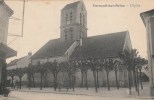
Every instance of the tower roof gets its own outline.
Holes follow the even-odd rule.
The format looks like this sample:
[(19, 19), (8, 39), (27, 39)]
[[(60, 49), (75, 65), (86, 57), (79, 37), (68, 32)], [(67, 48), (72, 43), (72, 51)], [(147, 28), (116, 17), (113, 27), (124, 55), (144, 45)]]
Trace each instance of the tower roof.
[(66, 5), (62, 10), (67, 9), (74, 8), (72, 7), (77, 7), (77, 5), (81, 2), (79, 1), (75, 2), (74, 2)]

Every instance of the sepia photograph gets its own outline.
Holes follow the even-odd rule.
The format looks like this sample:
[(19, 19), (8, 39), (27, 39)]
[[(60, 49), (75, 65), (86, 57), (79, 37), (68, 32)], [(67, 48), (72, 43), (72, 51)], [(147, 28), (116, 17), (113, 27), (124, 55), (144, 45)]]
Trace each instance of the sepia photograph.
[(0, 100), (77, 100), (150, 100), (154, 99), (154, 0), (0, 0)]

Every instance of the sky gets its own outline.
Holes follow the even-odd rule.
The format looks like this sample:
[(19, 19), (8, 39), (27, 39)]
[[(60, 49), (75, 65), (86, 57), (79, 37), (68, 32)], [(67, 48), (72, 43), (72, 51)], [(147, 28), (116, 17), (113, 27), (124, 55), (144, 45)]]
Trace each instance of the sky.
[[(147, 58), (147, 50), (146, 29), (140, 16), (140, 13), (153, 9), (154, 9), (154, 0), (83, 0), (87, 10), (87, 26), (88, 30), (87, 32), (88, 36), (100, 35), (103, 34), (114, 33), (122, 31), (129, 31), (131, 41), (133, 48), (136, 48), (141, 56)], [(52, 39), (59, 38), (60, 36), (60, 16), (61, 10), (66, 4), (71, 3), (78, 0), (26, 0), (25, 11), (25, 19), (23, 37), (19, 37), (17, 38), (13, 36), (8, 36), (8, 46), (12, 48), (18, 52), (17, 57), (15, 57), (8, 59), (8, 62), (14, 59), (16, 59), (25, 56), (30, 52), (33, 54), (38, 50), (46, 43), (50, 40)], [(11, 16), (17, 18), (22, 19), (22, 9), (23, 5), (22, 4), (22, 0), (5, 0), (6, 4), (8, 4), (10, 7), (14, 12), (15, 13)], [(10, 19), (9, 26), (9, 34), (21, 35), (21, 20), (18, 20)], [(115, 6), (113, 5), (121, 5), (121, 7)], [(99, 8), (98, 5), (102, 5)], [(109, 6), (104, 6), (107, 5)]]

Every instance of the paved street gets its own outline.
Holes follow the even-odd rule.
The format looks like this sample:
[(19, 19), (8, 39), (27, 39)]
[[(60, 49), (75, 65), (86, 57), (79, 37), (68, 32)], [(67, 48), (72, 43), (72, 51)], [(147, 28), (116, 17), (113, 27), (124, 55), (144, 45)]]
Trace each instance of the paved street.
[[(18, 91), (14, 91), (12, 92), (11, 92), (8, 98), (4, 97), (2, 97), (1, 95), (0, 100), (113, 100), (113, 97), (107, 97), (93, 96), (77, 95), (62, 94), (48, 93), (31, 92), (24, 92)], [(134, 98), (136, 97), (126, 98), (114, 97), (114, 100), (153, 100), (149, 98)]]
[(0, 100), (113, 100), (114, 97), (114, 100), (152, 100), (150, 96), (149, 95), (149, 83), (145, 82), (147, 83), (144, 83), (144, 88), (142, 91), (140, 88), (140, 94), (138, 97), (137, 91), (136, 93), (134, 86), (132, 89), (132, 95), (129, 95), (128, 92), (128, 88), (124, 88), (116, 89), (116, 87), (111, 87), (111, 90), (109, 91), (108, 92), (107, 87), (100, 88), (98, 89), (98, 93), (96, 93), (94, 88), (90, 88), (87, 90), (84, 88), (75, 88), (75, 91), (69, 90), (68, 91), (64, 88), (63, 87), (59, 93), (59, 90), (55, 91), (54, 90), (53, 88), (43, 88), (43, 90), (41, 90), (38, 88), (32, 88), (29, 90), (28, 88), (24, 87), (23, 86), (21, 90), (18, 88), (15, 89), (10, 93), (8, 98), (4, 98), (3, 96), (0, 96)]

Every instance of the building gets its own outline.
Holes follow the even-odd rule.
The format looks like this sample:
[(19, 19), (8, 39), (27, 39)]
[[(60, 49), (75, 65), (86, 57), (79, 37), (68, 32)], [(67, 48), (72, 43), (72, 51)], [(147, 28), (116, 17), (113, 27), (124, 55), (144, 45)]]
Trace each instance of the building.
[[(29, 52), (28, 55), (14, 60), (7, 64), (7, 68), (8, 72), (10, 70), (15, 70), (19, 68), (27, 68), (29, 64), (30, 62), (31, 64), (31, 59), (32, 53)], [(24, 74), (22, 77), (22, 82), (27, 82), (27, 74)], [(13, 77), (14, 81), (13, 79), (14, 82), (19, 82), (19, 77), (15, 75)], [(12, 80), (12, 77), (10, 76), (7, 77), (8, 80)]]
[[(61, 24), (60, 28), (61, 32), (60, 34), (60, 38), (56, 39), (50, 40), (42, 47), (32, 56), (32, 65), (37, 65), (39, 61), (42, 65), (43, 64), (47, 62), (53, 62), (55, 59), (58, 63), (62, 62), (72, 60), (91, 59), (92, 58), (109, 58), (118, 59), (118, 54), (123, 51), (126, 50), (131, 50), (132, 48), (130, 37), (128, 31), (124, 31), (118, 32), (102, 35), (87, 37), (87, 12), (84, 4), (83, 1), (76, 1), (78, 2), (71, 3), (66, 5), (61, 11)], [(119, 72), (118, 75), (118, 80), (122, 83), (126, 82), (127, 80), (127, 74), (124, 69), (123, 71)], [(44, 79), (45, 83), (49, 83), (53, 82), (52, 77), (54, 76), (52, 76), (49, 71)], [(88, 78), (89, 85), (93, 86), (93, 78), (92, 73), (93, 72), (89, 71)], [(77, 84), (78, 86), (81, 81), (81, 73), (80, 71), (76, 73)], [(101, 77), (100, 83), (101, 82), (105, 82), (106, 80), (106, 74), (104, 73), (100, 73), (99, 77)], [(114, 85), (115, 79), (114, 71), (110, 76), (110, 79)], [(39, 82), (40, 78), (39, 73), (35, 73), (35, 79), (36, 83)], [(59, 81), (62, 76), (62, 72), (58, 77)]]
[(1, 87), (5, 87), (6, 77), (6, 65), (7, 67), (6, 63), (6, 59), (10, 57), (16, 56), (17, 54), (17, 52), (12, 49), (11, 48), (7, 46), (7, 42), (8, 28), (9, 19), (12, 14), (13, 14), (13, 10), (8, 6), (7, 5), (4, 1), (5, 0), (1, 0), (0, 3), (0, 81)]
[(154, 9), (147, 11), (140, 14), (141, 17), (146, 28), (147, 40), (147, 46), (148, 60), (148, 67), (150, 75), (149, 74), (150, 82), (150, 90), (151, 96), (154, 96), (154, 79), (153, 81), (154, 75)]

